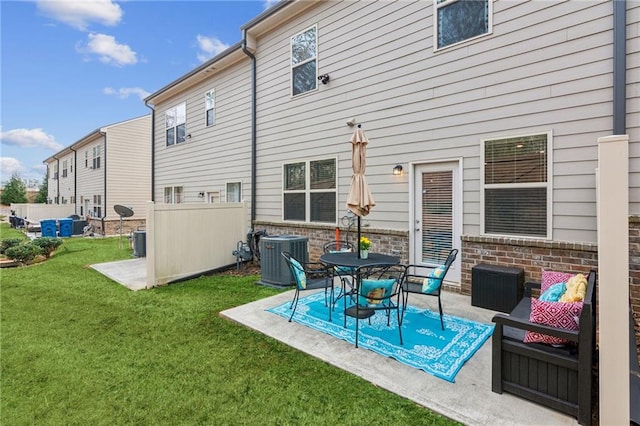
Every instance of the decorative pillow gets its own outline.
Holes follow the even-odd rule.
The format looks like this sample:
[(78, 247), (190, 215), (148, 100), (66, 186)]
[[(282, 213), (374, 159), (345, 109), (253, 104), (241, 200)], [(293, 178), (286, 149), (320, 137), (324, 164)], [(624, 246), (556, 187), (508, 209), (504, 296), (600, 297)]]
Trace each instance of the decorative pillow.
[(558, 302), (565, 292), (566, 291), (566, 287), (565, 283), (557, 283), (550, 286), (545, 292), (540, 295), (539, 300), (549, 302)]
[(445, 270), (445, 265), (441, 265), (430, 271), (427, 277), (423, 280), (422, 291), (424, 293), (430, 293), (434, 291), (439, 287), (442, 282), (440, 278), (444, 276)]
[(302, 266), (296, 259), (290, 258), (291, 263), (294, 267), (292, 268), (294, 273), (294, 277), (296, 281), (296, 284), (299, 289), (306, 289), (306, 275)]
[[(531, 305), (530, 322), (568, 330), (579, 330), (579, 317), (583, 306), (582, 302), (569, 303), (559, 302), (547, 302), (532, 298)], [(544, 343), (554, 345), (559, 345), (569, 343), (568, 340), (535, 332), (525, 331), (524, 343)]]
[(569, 279), (566, 284), (566, 291), (558, 301), (565, 302), (580, 302), (584, 300), (586, 294), (587, 282), (586, 277), (582, 274), (577, 274)]
[(566, 283), (573, 275), (573, 274), (562, 272), (549, 271), (542, 269), (541, 288), (541, 293), (543, 293), (552, 285), (558, 283)]
[(397, 281), (393, 278), (389, 279), (362, 279), (360, 285), (361, 286), (358, 298), (358, 304), (361, 306), (374, 306), (380, 304), (382, 299), (392, 293), (394, 284)]

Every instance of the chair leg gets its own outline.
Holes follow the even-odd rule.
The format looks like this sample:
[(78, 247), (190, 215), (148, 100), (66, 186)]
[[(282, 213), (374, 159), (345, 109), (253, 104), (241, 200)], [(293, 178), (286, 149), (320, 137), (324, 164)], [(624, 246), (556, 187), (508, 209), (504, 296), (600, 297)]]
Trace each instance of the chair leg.
[(443, 332), (445, 329), (443, 321), (443, 313), (441, 301), (440, 295), (438, 295), (438, 301), (440, 317), (441, 325)]
[(356, 305), (356, 318), (355, 339), (355, 347), (358, 348), (358, 343), (359, 323), (359, 306), (357, 302)]
[(299, 290), (297, 287), (294, 295), (294, 299), (293, 299), (291, 304), (290, 309), (293, 309), (291, 315), (289, 319), (289, 321), (290, 323), (297, 307), (299, 296)]
[(403, 345), (402, 328), (401, 322), (402, 323), (400, 310), (398, 306), (397, 313), (398, 325), (400, 340), (400, 344)]

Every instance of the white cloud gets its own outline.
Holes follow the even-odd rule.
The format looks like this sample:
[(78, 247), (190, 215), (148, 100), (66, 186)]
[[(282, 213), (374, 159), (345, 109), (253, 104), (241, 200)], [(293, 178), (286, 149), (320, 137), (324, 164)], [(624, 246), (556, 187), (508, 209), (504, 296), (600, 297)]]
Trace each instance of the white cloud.
[(88, 40), (86, 45), (77, 46), (76, 50), (80, 53), (92, 55), (93, 54), (98, 56), (101, 62), (118, 66), (129, 65), (137, 63), (136, 53), (127, 44), (119, 44), (113, 36), (97, 33), (89, 33)]
[(2, 181), (6, 180), (10, 177), (15, 173), (20, 173), (24, 171), (24, 168), (19, 160), (11, 157), (0, 157), (0, 174)]
[(152, 93), (148, 92), (141, 88), (124, 88), (116, 89), (109, 87), (105, 87), (102, 92), (107, 95), (111, 95), (116, 96), (121, 99), (126, 99), (130, 96), (138, 96), (140, 100), (143, 100)]
[(29, 129), (20, 128), (22, 129), (15, 129), (4, 132), (0, 132), (0, 139), (4, 144), (25, 147), (40, 147), (52, 150), (53, 151), (59, 151), (64, 147), (55, 141), (55, 138), (51, 135), (44, 132), (41, 128)]
[(215, 37), (208, 37), (200, 35), (197, 35), (196, 40), (200, 51), (197, 55), (198, 60), (201, 62), (205, 62), (215, 56), (219, 54), (229, 48), (229, 45), (224, 43)]
[(82, 31), (86, 31), (88, 26), (91, 22), (95, 22), (109, 26), (113, 26), (119, 23), (123, 15), (123, 13), (119, 5), (110, 0), (38, 0), (37, 5), (39, 10), (46, 15), (54, 19), (62, 22)]

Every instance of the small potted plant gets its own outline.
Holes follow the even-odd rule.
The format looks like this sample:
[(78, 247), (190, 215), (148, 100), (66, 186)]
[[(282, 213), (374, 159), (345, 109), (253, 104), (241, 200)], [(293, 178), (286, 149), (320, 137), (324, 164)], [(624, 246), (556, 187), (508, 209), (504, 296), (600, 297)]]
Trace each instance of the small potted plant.
[(359, 243), (360, 257), (364, 259), (368, 259), (368, 253), (371, 246), (371, 240), (364, 236), (361, 236)]

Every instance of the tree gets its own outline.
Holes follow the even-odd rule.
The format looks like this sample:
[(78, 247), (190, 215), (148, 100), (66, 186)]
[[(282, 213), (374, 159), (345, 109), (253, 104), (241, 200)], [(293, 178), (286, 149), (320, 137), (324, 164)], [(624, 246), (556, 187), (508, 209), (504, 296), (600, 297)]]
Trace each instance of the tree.
[(43, 179), (42, 183), (39, 188), (39, 191), (35, 198), (34, 202), (37, 203), (47, 203), (48, 193), (48, 180), (46, 174)]
[(9, 205), (12, 203), (27, 203), (28, 201), (26, 191), (26, 186), (17, 173), (14, 173), (8, 183), (4, 186), (1, 198), (0, 200), (3, 205)]

